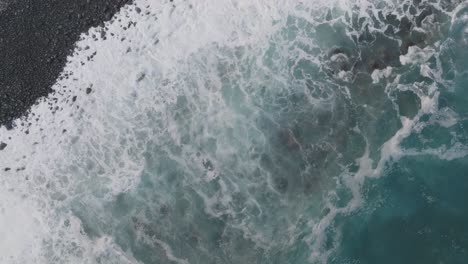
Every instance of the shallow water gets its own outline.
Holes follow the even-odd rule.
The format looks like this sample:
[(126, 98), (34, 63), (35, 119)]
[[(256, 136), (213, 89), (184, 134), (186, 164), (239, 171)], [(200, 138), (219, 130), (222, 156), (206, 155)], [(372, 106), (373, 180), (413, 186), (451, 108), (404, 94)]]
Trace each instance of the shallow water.
[(64, 78), (55, 85), (56, 93), (35, 106), (28, 117), (16, 122), (30, 124), (13, 130), (0, 129), (0, 141), (8, 144), (0, 153), (1, 181), (0, 188), (0, 247), (2, 263), (464, 263), (468, 258), (468, 210), (464, 208), (468, 186), (468, 134), (464, 127), (468, 120), (468, 5), (459, 1), (313, 1), (307, 4), (296, 1), (141, 1), (122, 10), (108, 25), (107, 38), (96, 40), (91, 36), (101, 30), (93, 29), (78, 44), (64, 71)]

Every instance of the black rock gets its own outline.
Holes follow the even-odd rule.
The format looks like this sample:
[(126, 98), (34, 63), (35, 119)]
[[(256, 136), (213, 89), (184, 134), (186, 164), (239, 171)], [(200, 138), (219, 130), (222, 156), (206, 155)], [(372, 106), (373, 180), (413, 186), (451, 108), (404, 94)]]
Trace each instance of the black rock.
[(416, 25), (419, 27), (421, 27), (422, 23), (423, 20), (428, 16), (432, 14), (433, 14), (432, 9), (433, 8), (427, 7), (418, 15), (417, 14), (416, 21)]
[(3, 142), (0, 142), (0, 151), (4, 150), (7, 146), (7, 144)]
[(210, 160), (205, 160), (201, 163), (203, 163), (204, 168), (210, 171), (213, 171), (214, 170), (214, 166)]

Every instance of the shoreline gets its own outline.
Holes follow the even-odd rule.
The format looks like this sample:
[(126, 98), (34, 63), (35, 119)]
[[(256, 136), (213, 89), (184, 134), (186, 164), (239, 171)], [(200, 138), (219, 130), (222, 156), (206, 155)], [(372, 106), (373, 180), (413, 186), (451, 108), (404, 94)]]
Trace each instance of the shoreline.
[(47, 0), (42, 1), (26, 0), (12, 0), (0, 13), (0, 62), (0, 122), (0, 126), (4, 125), (9, 129), (13, 128), (13, 121), (25, 115), (38, 99), (53, 92), (52, 87), (60, 75), (67, 61), (67, 57), (72, 54), (76, 43), (84, 32), (109, 20), (124, 6), (131, 3), (131, 0), (71, 0), (67, 1)]

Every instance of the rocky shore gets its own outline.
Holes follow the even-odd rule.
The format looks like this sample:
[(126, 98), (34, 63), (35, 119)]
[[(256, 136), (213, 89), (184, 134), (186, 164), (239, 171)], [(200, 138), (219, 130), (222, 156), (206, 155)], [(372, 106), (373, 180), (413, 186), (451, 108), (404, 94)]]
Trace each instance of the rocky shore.
[(12, 126), (12, 121), (25, 114), (28, 110), (38, 99), (52, 92), (52, 86), (56, 81), (65, 65), (67, 56), (71, 54), (75, 44), (79, 39), (80, 34), (110, 19), (122, 6), (129, 4), (132, 0), (44, 0), (40, 1), (30, 0), (11, 0), (2, 3), (0, 11), (0, 125)]

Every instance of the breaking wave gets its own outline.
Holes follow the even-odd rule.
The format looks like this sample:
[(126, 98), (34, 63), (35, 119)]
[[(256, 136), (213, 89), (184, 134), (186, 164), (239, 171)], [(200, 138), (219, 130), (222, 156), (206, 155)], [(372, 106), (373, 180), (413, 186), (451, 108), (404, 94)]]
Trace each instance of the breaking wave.
[[(387, 183), (392, 179), (411, 180), (437, 181), (441, 178), (458, 175), (467, 168), (468, 76), (468, 5), (459, 1), (309, 1), (213, 1), (156, 1), (136, 0), (134, 5), (126, 7), (102, 28), (91, 29), (79, 42), (52, 94), (35, 105), (27, 117), (16, 121), (16, 129), (0, 128), (0, 141), (5, 144), (0, 152), (0, 235), (5, 238), (0, 244), (1, 263), (356, 263), (388, 263), (371, 249), (364, 250), (365, 242), (353, 244), (364, 232), (360, 222), (396, 217), (386, 204), (393, 199), (406, 203)], [(468, 242), (460, 238), (457, 247), (438, 245), (447, 252), (434, 255), (453, 264), (468, 254), (461, 250)], [(446, 202), (442, 195), (437, 201), (437, 185), (425, 184), (424, 188), (426, 203)], [(445, 175), (430, 174), (446, 166)], [(465, 219), (468, 212), (461, 210), (456, 219)], [(425, 166), (432, 167), (431, 171), (416, 170)], [(461, 233), (465, 235), (468, 229), (461, 224)], [(443, 232), (427, 223), (429, 229)]]

